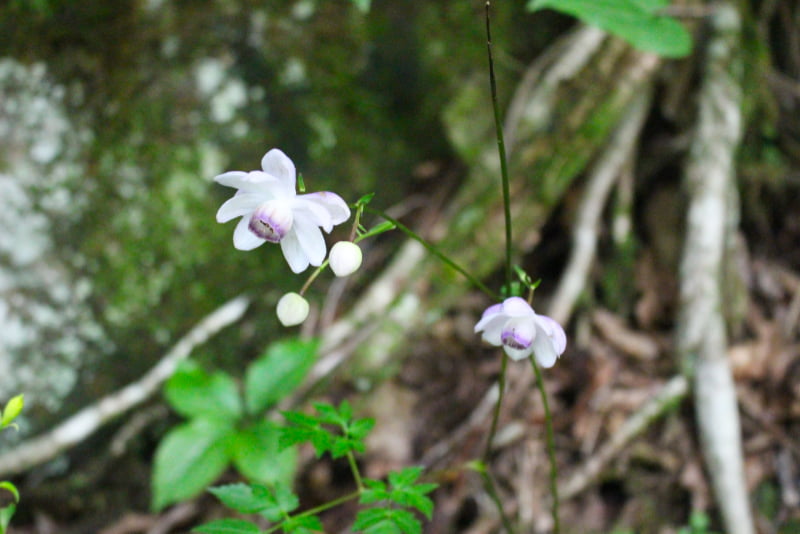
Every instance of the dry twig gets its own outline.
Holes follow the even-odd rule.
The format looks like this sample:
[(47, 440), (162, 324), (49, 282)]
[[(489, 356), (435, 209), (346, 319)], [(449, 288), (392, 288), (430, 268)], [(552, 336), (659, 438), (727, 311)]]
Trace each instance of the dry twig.
[(231, 300), (204, 318), (170, 349), (158, 363), (145, 375), (139, 380), (85, 408), (45, 434), (23, 442), (16, 447), (0, 456), (0, 476), (16, 474), (52, 459), (62, 452), (81, 442), (95, 432), (104, 424), (145, 401), (159, 389), (162, 383), (173, 374), (179, 362), (189, 356), (193, 349), (204, 342), (224, 328), (240, 319), (248, 307), (250, 299), (244, 295)]

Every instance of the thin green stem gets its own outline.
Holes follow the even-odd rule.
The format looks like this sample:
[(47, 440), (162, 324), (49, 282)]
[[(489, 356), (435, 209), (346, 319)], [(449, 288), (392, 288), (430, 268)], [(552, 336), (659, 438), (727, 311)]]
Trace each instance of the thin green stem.
[(325, 259), (321, 265), (311, 274), (305, 283), (300, 290), (299, 293), (302, 297), (307, 290), (313, 282), (328, 265), (330, 260)]
[[(359, 490), (312, 508), (291, 516), (291, 518), (296, 518), (314, 515), (332, 508), (351, 500), (358, 498), (361, 494), (361, 490)], [(283, 522), (282, 522), (264, 531), (265, 534), (269, 534), (277, 531), (281, 529)]]
[(506, 154), (501, 115), (498, 101), (493, 57), (490, 18), (490, 1), (486, 0), (485, 11), (488, 56), (491, 92), (501, 172), (505, 222), (506, 254), (506, 263), (505, 267), (507, 288), (511, 289), (512, 279), (512, 224), (510, 206), (510, 189)]
[(488, 435), (483, 456), (483, 462), (488, 465), (494, 438), (496, 434), (500, 411), (504, 395), (505, 387), (505, 381), (508, 359), (504, 353), (501, 353), (501, 368), (498, 380), (498, 397), (495, 405), (489, 434)]
[(548, 454), (550, 465), (550, 479), (552, 502), (553, 534), (559, 534), (560, 530), (559, 511), (559, 498), (557, 481), (558, 475), (558, 470), (556, 462), (554, 434), (552, 421), (552, 417), (549, 406), (547, 394), (545, 389), (541, 371), (536, 362), (535, 358), (532, 354), (529, 358), (535, 373), (536, 377), (537, 386), (540, 391), (541, 396), (545, 413), (546, 437)]
[(354, 456), (351, 450), (347, 452), (347, 457), (350, 468), (355, 480), (359, 492), (363, 491), (364, 488), (362, 479)]
[(396, 228), (408, 236), (421, 244), (432, 254), (447, 265), (458, 272), (476, 287), (485, 293), (493, 299), (497, 299), (497, 295), (493, 292), (483, 283), (441, 252), (438, 248), (398, 221), (385, 213), (367, 206), (364, 210), (386, 220), (394, 224)]
[(510, 520), (506, 514), (492, 478), (485, 465), (479, 471), (484, 484), (484, 487), (499, 512), (501, 520), (505, 529), (508, 534), (514, 534), (515, 531)]

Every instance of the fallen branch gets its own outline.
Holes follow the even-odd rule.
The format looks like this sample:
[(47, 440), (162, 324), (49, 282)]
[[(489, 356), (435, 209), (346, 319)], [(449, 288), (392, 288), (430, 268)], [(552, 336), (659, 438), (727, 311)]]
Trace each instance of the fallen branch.
[(688, 381), (684, 376), (678, 375), (669, 380), (652, 398), (626, 420), (622, 426), (611, 435), (609, 440), (596, 452), (591, 455), (590, 459), (578, 468), (564, 484), (560, 486), (559, 492), (564, 499), (571, 498), (584, 490), (595, 481), (609, 462), (625, 447), (659, 418), (682, 400), (688, 394)]
[(724, 313), (728, 300), (722, 290), (726, 244), (732, 228), (731, 219), (738, 221), (735, 202), (734, 157), (741, 138), (741, 89), (738, 77), (742, 67), (737, 51), (741, 40), (739, 15), (732, 3), (720, 3), (711, 19), (713, 34), (708, 45), (706, 67), (699, 95), (699, 118), (685, 172), (689, 201), (685, 243), (680, 274), (680, 307), (677, 329), (677, 350), (684, 372), (691, 377), (702, 448), (725, 528), (729, 534), (753, 534), (755, 530), (746, 489), (737, 398), (727, 354), (727, 337)]
[(53, 459), (62, 452), (83, 441), (106, 423), (145, 401), (159, 390), (162, 383), (173, 374), (179, 362), (189, 356), (193, 349), (204, 342), (224, 328), (240, 319), (249, 305), (249, 298), (241, 296), (228, 302), (204, 318), (181, 339), (177, 342), (151, 370), (139, 380), (85, 408), (45, 434), (23, 442), (13, 449), (0, 456), (0, 476), (6, 476), (20, 473), (32, 467)]

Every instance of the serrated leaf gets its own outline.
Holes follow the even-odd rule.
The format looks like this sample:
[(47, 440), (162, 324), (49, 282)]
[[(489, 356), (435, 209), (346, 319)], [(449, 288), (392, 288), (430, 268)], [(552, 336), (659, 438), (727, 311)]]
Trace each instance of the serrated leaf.
[(412, 513), (405, 510), (393, 510), (392, 519), (396, 526), (397, 525), (402, 533), (407, 534), (421, 534), (422, 530), (421, 523)]
[(241, 483), (237, 483), (209, 488), (208, 491), (214, 495), (227, 507), (245, 514), (256, 513), (261, 511), (270, 506), (276, 505), (274, 499), (269, 493), (255, 491), (251, 485)]
[(2, 417), (0, 420), (0, 428), (10, 425), (13, 421), (21, 412), (24, 406), (24, 395), (20, 394), (11, 398), (6, 404), (5, 407), (2, 411)]
[(387, 477), (392, 486), (399, 488), (405, 487), (413, 484), (419, 477), (422, 472), (422, 468), (418, 466), (404, 468), (398, 472), (396, 471), (390, 472)]
[(273, 405), (296, 389), (300, 384), (315, 361), (318, 353), (319, 340), (306, 341), (298, 340), (289, 340), (270, 345), (265, 354), (250, 365), (247, 370), (245, 380), (245, 393), (247, 408), (250, 413), (256, 414)]
[(372, 509), (362, 510), (357, 514), (353, 529), (354, 532), (362, 532), (366, 534), (421, 534), (421, 523), (415, 518), (413, 514), (405, 510), (398, 509), (378, 508), (370, 508)]
[(159, 510), (168, 504), (193, 497), (201, 492), (221, 474), (229, 463), (228, 446), (227, 441), (233, 433), (233, 427), (220, 421), (197, 419), (185, 424), (174, 428), (162, 439), (155, 454), (152, 487), (153, 499), (152, 504), (153, 510)]
[(343, 410), (349, 411), (349, 404), (344, 400), (338, 409), (327, 403), (323, 403), (317, 402), (313, 404), (319, 415), (318, 419), (321, 423), (335, 425), (343, 426), (347, 424), (349, 417), (340, 413)]
[(318, 418), (297, 412), (284, 412), (282, 415), (286, 418), (289, 425), (280, 429), (279, 446), (281, 448), (310, 441), (318, 458), (332, 447), (334, 437), (326, 430), (320, 427)]
[(365, 438), (373, 428), (375, 424), (375, 419), (361, 419), (354, 422), (349, 426), (349, 433), (354, 439), (361, 440)]
[(290, 485), (296, 473), (297, 461), (297, 450), (293, 447), (282, 448), (279, 440), (282, 430), (275, 424), (269, 421), (261, 421), (250, 427), (238, 432), (232, 441), (230, 454), (237, 469), (250, 480), (266, 484), (274, 484), (279, 482)]
[(323, 532), (324, 528), (319, 518), (313, 515), (311, 516), (305, 516), (293, 517), (289, 519), (282, 524), (283, 531), (288, 534), (310, 534), (314, 532)]
[(548, 8), (571, 15), (620, 37), (639, 49), (652, 52), (667, 57), (682, 57), (691, 53), (692, 43), (691, 36), (683, 25), (672, 17), (661, 15), (656, 12), (665, 6), (663, 0), (651, 2), (647, 0), (532, 0), (526, 5), (529, 10), (536, 10)]
[(194, 528), (192, 531), (203, 534), (259, 534), (261, 531), (257, 526), (250, 522), (238, 519), (220, 519)]
[(220, 372), (209, 374), (193, 361), (185, 361), (167, 382), (164, 389), (165, 397), (176, 412), (188, 418), (202, 417), (208, 419), (214, 418), (236, 420), (241, 416), (242, 409), (240, 396), (235, 381), (227, 374)]
[(387, 517), (387, 510), (382, 508), (371, 508), (359, 510), (352, 528), (354, 532), (362, 531), (383, 523), (392, 523)]

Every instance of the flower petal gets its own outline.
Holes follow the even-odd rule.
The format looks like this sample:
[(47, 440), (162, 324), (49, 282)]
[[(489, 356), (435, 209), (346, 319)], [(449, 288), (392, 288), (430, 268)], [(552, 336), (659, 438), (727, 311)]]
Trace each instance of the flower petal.
[(282, 251), (287, 262), (294, 273), (299, 273), (305, 270), (309, 265), (309, 261), (299, 242), (296, 231), (292, 230), (280, 242)]
[(346, 202), (338, 195), (334, 193), (325, 191), (326, 192), (320, 192), (302, 195), (304, 199), (310, 201), (323, 207), (327, 210), (334, 225), (340, 224), (349, 219), (351, 212)]
[(543, 368), (550, 368), (555, 364), (558, 358), (559, 354), (557, 353), (552, 340), (547, 334), (537, 320), (536, 325), (536, 330), (537, 334), (533, 341), (532, 348), (537, 361)]
[(502, 314), (496, 314), (492, 316), (482, 318), (476, 326), (476, 332), (483, 330), (482, 339), (488, 343), (495, 346), (500, 346), (502, 343), (501, 337), (503, 328), (508, 319), (508, 317)]
[(218, 175), (214, 177), (214, 181), (222, 185), (239, 189), (241, 189), (248, 183), (247, 178), (247, 172), (239, 171), (230, 171)]
[(524, 359), (530, 356), (533, 351), (532, 347), (524, 348), (518, 348), (512, 347), (505, 345), (503, 348), (505, 352), (512, 360), (517, 361)]
[(519, 297), (510, 297), (503, 302), (503, 312), (511, 317), (518, 317), (531, 315), (532, 316), (535, 314), (530, 305), (523, 299)]
[(309, 195), (300, 195), (293, 200), (294, 209), (297, 213), (299, 218), (304, 218), (313, 224), (324, 229), (328, 234), (333, 229), (333, 221), (327, 209), (323, 206), (303, 198)]
[(327, 250), (325, 241), (321, 231), (315, 224), (307, 219), (299, 217), (295, 220), (292, 233), (295, 233), (302, 249), (311, 265), (316, 266), (321, 265), (325, 258)]
[(262, 195), (250, 193), (243, 193), (240, 191), (225, 202), (219, 209), (216, 215), (217, 222), (222, 223), (226, 222), (234, 218), (250, 214), (264, 201)]
[(239, 222), (234, 230), (233, 239), (234, 245), (236, 249), (245, 251), (252, 250), (260, 246), (266, 242), (265, 240), (260, 238), (249, 229), (249, 217), (243, 217)]
[(537, 314), (536, 319), (551, 341), (554, 349), (559, 356), (565, 352), (567, 340), (565, 332), (559, 323), (553, 319), (547, 316)]
[(484, 329), (486, 324), (493, 318), (502, 312), (502, 304), (494, 304), (486, 309), (483, 313), (481, 318), (476, 324), (474, 328), (474, 332), (476, 333)]
[[(262, 171), (253, 171), (246, 173), (239, 171), (231, 171), (214, 177), (216, 182), (226, 186), (236, 188), (244, 192), (264, 195), (264, 200), (269, 200), (278, 197), (287, 197), (286, 189), (282, 183), (276, 178)], [(292, 196), (294, 191), (290, 191)]]
[(284, 187), (290, 190), (294, 193), (296, 189), (296, 171), (295, 166), (290, 158), (283, 152), (279, 149), (273, 148), (266, 153), (261, 161), (262, 169), (268, 174), (276, 178), (282, 183)]

